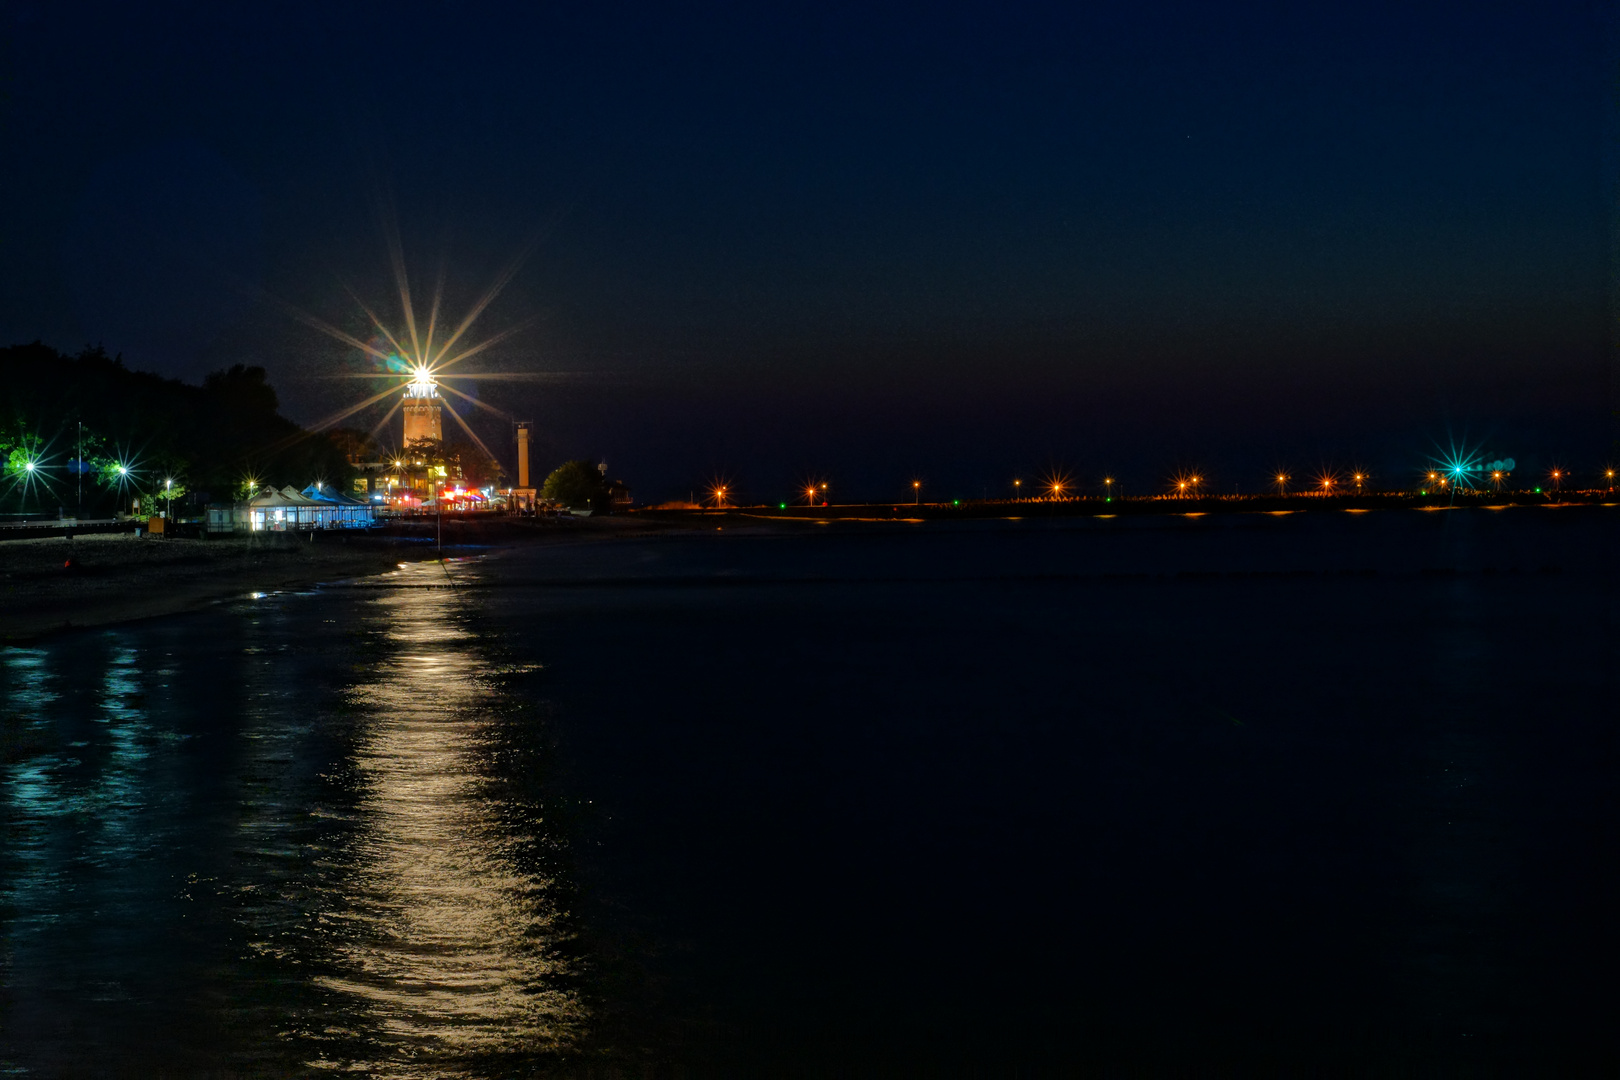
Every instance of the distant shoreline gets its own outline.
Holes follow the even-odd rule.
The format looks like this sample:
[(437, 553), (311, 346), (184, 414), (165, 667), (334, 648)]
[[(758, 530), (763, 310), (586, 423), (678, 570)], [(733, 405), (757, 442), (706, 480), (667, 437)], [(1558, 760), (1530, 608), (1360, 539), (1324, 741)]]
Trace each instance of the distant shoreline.
[(1280, 496), (1207, 496), (1199, 498), (1136, 497), (998, 500), (964, 500), (957, 502), (872, 502), (810, 506), (802, 504), (763, 504), (685, 509), (648, 508), (631, 511), (634, 516), (674, 523), (729, 517), (774, 521), (864, 520), (892, 521), (1057, 518), (1096, 518), (1260, 513), (1279, 514), (1395, 510), (1498, 509), (1532, 507), (1620, 506), (1620, 491), (1533, 492), (1486, 492), (1450, 495), (1378, 494), (1321, 496), (1309, 493)]

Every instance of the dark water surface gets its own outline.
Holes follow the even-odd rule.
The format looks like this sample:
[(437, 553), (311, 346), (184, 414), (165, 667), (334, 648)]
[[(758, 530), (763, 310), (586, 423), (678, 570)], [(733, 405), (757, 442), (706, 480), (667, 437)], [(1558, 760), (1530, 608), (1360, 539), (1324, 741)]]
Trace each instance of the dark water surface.
[(722, 531), (520, 549), (307, 593), (245, 598), (203, 614), (53, 638), (0, 653), (0, 1070), (26, 1075), (804, 1075), (1093, 1072), (1097, 1075), (1597, 1075), (1615, 1068), (1620, 635), (1615, 567), (1620, 509), (1521, 509), (1080, 522), (799, 526), (785, 533)]

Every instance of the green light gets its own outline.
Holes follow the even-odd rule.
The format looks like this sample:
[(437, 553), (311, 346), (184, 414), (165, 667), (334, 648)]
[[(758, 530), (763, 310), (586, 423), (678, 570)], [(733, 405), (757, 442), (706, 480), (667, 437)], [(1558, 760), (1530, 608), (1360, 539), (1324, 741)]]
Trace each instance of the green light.
[(1427, 490), (1423, 490), (1419, 492), (1422, 495), (1427, 495)]
[(1535, 493), (1540, 493), (1542, 489), (1538, 487), (1534, 489)]
[(953, 500), (953, 505), (959, 505), (959, 500)]
[(1105, 498), (1105, 502), (1111, 502), (1111, 496)]
[(785, 503), (779, 503), (779, 508), (785, 509)]

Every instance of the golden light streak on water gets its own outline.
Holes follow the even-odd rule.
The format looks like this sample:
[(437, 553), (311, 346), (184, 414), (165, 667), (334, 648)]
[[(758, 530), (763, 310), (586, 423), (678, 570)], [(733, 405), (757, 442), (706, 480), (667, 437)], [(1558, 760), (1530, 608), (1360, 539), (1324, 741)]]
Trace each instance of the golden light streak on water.
[[(349, 1069), (376, 1076), (427, 1077), (457, 1075), (475, 1059), (512, 1053), (533, 1054), (566, 1049), (581, 1037), (587, 1012), (568, 985), (571, 963), (559, 949), (566, 941), (551, 882), (519, 871), (507, 853), (510, 842), (499, 821), (500, 805), (481, 775), (482, 735), (490, 722), (488, 692), (478, 680), (488, 665), (456, 618), (454, 593), (404, 588), (378, 600), (391, 622), (386, 637), (393, 654), (374, 682), (349, 691), (353, 705), (376, 716), (354, 757), (364, 793), (357, 808), (363, 823), (353, 847), (354, 857), (335, 972), (316, 981), (349, 1001), (345, 1025), (366, 1030), (366, 1046), (379, 1054), (372, 1061), (314, 1061), (314, 1067)], [(343, 1042), (350, 1033), (333, 1029), (327, 1036)]]

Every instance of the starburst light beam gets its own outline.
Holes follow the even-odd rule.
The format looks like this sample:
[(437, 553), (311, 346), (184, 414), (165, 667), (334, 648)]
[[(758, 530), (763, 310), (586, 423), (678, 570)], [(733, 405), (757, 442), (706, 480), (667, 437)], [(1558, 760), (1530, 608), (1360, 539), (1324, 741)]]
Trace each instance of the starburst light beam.
[(369, 436), (374, 439), (383, 428), (402, 407), (405, 399), (402, 394), (388, 410), (379, 422), (370, 429)]
[(433, 360), (436, 365), (484, 312), (517, 274), (549, 229), (549, 225), (536, 232), (529, 241), (503, 268), (483, 295), (464, 318)]
[(524, 330), (536, 320), (531, 318), (522, 321), (482, 342), (463, 351), (448, 360), (435, 360), (433, 366), (436, 371), (445, 369), (470, 357)]
[(445, 383), (440, 383), (437, 387), (461, 398), (480, 408), (487, 410), (504, 419), (509, 420), (513, 419), (511, 415), (497, 408), (454, 388)]
[(453, 408), (446, 410), (472, 439), (490, 460), (498, 460), (481, 439), (458, 413)]
[(278, 448), (285, 445), (290, 445), (310, 433), (320, 431), (337, 423), (381, 400), (396, 391), (398, 387), (389, 387), (364, 399), (357, 404), (346, 408), (315, 423), (306, 432), (302, 432), (295, 436), (291, 436), (273, 445)]
[(383, 215), (379, 206), (379, 215), (382, 219), (385, 242), (387, 246), (412, 347), (412, 357), (423, 358), (416, 327), (414, 312), (401, 238), (398, 231), (396, 215), (390, 213)]
[(442, 298), (446, 272), (442, 260), (435, 284), (433, 299), (431, 306), (426, 338), (424, 357), (433, 355), (433, 345)]
[[(435, 370), (429, 370), (433, 379), (443, 385), (442, 380), (456, 380), (540, 382), (555, 382), (589, 377), (597, 373), (585, 372), (503, 372), (481, 373), (446, 373)], [(368, 372), (364, 373), (337, 373), (313, 377), (320, 379), (403, 379), (408, 382), (412, 377), (401, 373), (389, 373)]]
[(365, 302), (360, 298), (356, 292), (345, 283), (342, 284), (345, 290), (371, 321), (373, 325), (383, 336), (399, 355), (408, 356), (409, 352), (394, 336)]
[(357, 348), (386, 363), (390, 359), (389, 355), (291, 304), (265, 291), (258, 294), (267, 302), (279, 308), (290, 317), (309, 326), (334, 339)]

